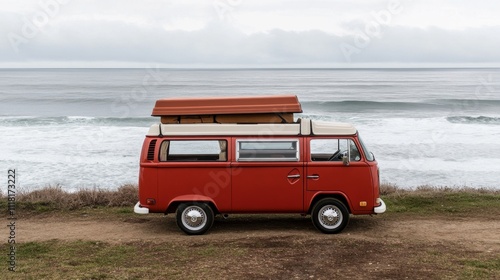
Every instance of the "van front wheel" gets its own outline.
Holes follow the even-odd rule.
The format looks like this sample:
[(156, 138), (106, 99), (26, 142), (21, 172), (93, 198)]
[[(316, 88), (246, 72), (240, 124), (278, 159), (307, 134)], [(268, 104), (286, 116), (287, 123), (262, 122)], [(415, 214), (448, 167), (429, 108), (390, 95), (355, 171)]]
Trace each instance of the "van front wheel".
[(349, 218), (349, 213), (345, 205), (340, 201), (336, 199), (330, 198), (326, 198), (317, 202), (314, 207), (312, 213), (312, 219), (313, 223), (317, 229), (324, 233), (333, 234), (341, 232), (347, 225)]
[(213, 224), (214, 219), (214, 215), (213, 211), (210, 206), (205, 203), (192, 202), (194, 203), (183, 203), (178, 206), (176, 216), (177, 224), (182, 231), (189, 235), (200, 235), (204, 233), (210, 229)]

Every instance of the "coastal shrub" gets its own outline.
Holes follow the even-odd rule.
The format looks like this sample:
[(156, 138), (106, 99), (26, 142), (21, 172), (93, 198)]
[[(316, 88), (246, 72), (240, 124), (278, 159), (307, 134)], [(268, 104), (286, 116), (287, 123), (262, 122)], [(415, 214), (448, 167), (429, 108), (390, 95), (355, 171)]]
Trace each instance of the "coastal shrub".
[(129, 184), (121, 186), (116, 190), (118, 191), (110, 192), (110, 197), (109, 206), (133, 206), (138, 200), (138, 189), (136, 185)]
[(75, 192), (65, 191), (61, 185), (49, 186), (37, 190), (20, 192), (17, 196), (16, 200), (21, 208), (36, 210), (42, 210), (59, 209), (72, 210), (84, 207), (103, 207), (126, 206), (133, 206), (138, 200), (138, 189), (136, 185), (128, 184), (119, 187), (117, 190), (109, 190), (96, 187), (90, 188), (83, 188)]

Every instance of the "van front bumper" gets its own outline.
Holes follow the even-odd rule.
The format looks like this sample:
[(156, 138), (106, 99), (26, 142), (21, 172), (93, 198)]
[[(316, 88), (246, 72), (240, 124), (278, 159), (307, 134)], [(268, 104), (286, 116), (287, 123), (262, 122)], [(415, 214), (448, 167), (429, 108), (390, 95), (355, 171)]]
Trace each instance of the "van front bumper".
[(380, 205), (376, 207), (374, 207), (374, 213), (379, 214), (381, 214), (385, 212), (386, 210), (386, 205), (382, 199), (378, 199), (380, 200)]
[(140, 205), (140, 201), (139, 203), (138, 201), (134, 207), (134, 212), (137, 214), (149, 214), (149, 209), (145, 207), (143, 207)]

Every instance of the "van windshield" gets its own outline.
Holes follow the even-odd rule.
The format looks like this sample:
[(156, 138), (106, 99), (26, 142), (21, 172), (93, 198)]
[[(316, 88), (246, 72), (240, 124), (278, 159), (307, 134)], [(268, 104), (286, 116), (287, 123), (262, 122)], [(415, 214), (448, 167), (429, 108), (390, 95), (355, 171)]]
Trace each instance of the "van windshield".
[(364, 143), (364, 142), (360, 136), (358, 136), (360, 142), (366, 158), (369, 161), (373, 161), (375, 160), (374, 156), (368, 149)]

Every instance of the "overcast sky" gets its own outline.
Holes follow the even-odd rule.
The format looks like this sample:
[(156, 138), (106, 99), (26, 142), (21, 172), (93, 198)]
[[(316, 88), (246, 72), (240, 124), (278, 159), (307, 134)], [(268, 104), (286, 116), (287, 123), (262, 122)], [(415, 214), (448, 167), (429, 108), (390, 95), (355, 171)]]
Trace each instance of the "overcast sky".
[(168, 67), (306, 67), (425, 66), (500, 66), (500, 1), (444, 0), (399, 1), (381, 0), (322, 1), (248, 0), (203, 0), (155, 1), (121, 0), (117, 1), (95, 0), (0, 0), (0, 67), (143, 67), (153, 65)]

